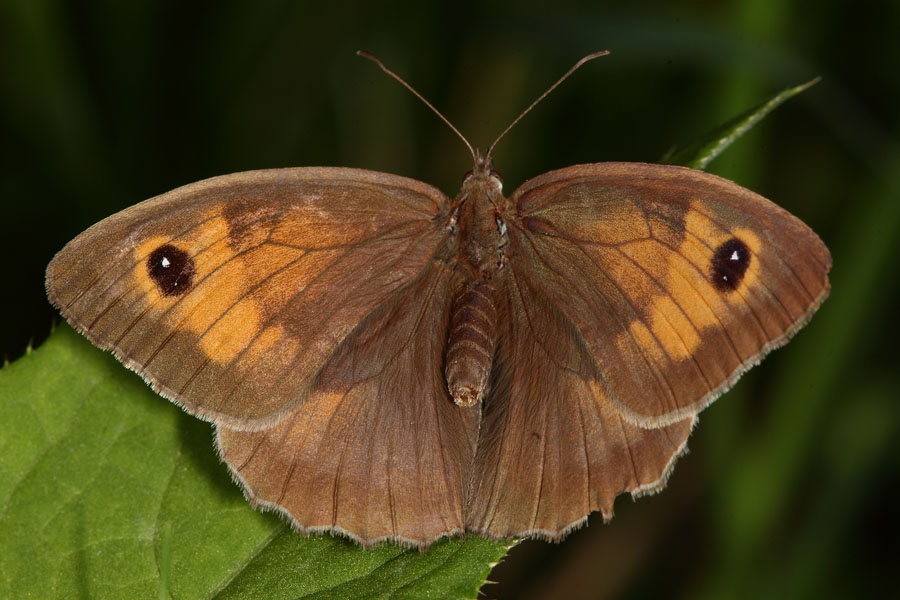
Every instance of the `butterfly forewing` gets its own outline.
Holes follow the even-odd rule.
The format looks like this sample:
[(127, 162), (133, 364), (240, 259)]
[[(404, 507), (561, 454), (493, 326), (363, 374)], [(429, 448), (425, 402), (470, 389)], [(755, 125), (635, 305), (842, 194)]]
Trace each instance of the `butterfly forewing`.
[(516, 213), (510, 233), (510, 257), (574, 325), (598, 367), (607, 394), (629, 421), (645, 428), (685, 420), (718, 396), (746, 369), (800, 328), (827, 296), (830, 255), (820, 239), (798, 219), (763, 198), (719, 177), (689, 169), (632, 163), (607, 163), (572, 167), (543, 175), (524, 184), (511, 198)]
[(215, 178), (178, 189), (118, 213), (91, 228), (69, 243), (53, 260), (47, 270), (48, 296), (68, 320), (100, 347), (110, 349), (152, 383), (157, 390), (197, 414), (244, 430), (271, 425), (293, 406), (303, 401), (313, 380), (328, 357), (361, 320), (421, 273), (447, 235), (434, 218), (446, 207), (446, 199), (437, 189), (410, 179), (353, 169), (311, 168), (250, 172)]

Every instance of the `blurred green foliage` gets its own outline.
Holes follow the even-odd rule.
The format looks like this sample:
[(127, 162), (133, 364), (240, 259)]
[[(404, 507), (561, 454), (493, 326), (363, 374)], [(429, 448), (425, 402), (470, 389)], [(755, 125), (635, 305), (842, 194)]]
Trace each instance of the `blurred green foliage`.
[(212, 448), (212, 427), (158, 397), (143, 381), (64, 324), (35, 351), (0, 370), (0, 598), (71, 598), (112, 599), (157, 597), (162, 600), (202, 598), (343, 600), (364, 596), (370, 600), (467, 599), (475, 596), (491, 569), (507, 550), (507, 544), (473, 536), (437, 541), (428, 552), (386, 544), (367, 550), (338, 536), (305, 536), (294, 532), (280, 515), (253, 510)]
[(352, 51), (368, 48), (411, 82), (477, 144), (484, 145), (581, 54), (608, 47), (612, 55), (589, 64), (536, 109), (496, 148), (495, 163), (510, 191), (531, 176), (566, 165), (607, 160), (652, 160), (783, 89), (820, 76), (823, 82), (787, 103), (710, 165), (710, 169), (770, 198), (810, 224), (828, 244), (834, 256), (833, 294), (807, 328), (706, 412), (664, 494), (632, 504), (620, 501), (616, 520), (604, 527), (598, 519), (558, 546), (533, 541), (518, 545), (493, 573), (485, 595), (498, 598), (697, 597), (853, 597), (895, 594), (900, 522), (895, 506), (900, 484), (900, 390), (895, 314), (899, 301), (896, 260), (900, 223), (900, 79), (896, 77), (900, 4), (892, 2), (738, 0), (734, 2), (557, 2), (551, 9), (538, 2), (370, 3), (228, 2), (0, 0), (0, 227), (4, 274), (0, 295), (0, 352), (12, 360), (46, 337), (54, 314), (43, 295), (43, 268), (63, 243), (97, 220), (142, 199), (204, 177), (253, 168), (306, 165), (337, 165), (377, 169), (420, 178), (454, 195), (470, 160), (460, 142), (416, 100)]

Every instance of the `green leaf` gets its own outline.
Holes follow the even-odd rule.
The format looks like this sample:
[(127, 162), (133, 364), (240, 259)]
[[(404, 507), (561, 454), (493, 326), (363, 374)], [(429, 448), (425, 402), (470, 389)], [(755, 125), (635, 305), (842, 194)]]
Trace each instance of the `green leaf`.
[(0, 371), (0, 598), (351, 598), (474, 598), (493, 565), (505, 554), (509, 546), (475, 537), (440, 541), (425, 553), (388, 544), (365, 551), (348, 541), (326, 535), (305, 537), (292, 531), (279, 516), (253, 511), (214, 454), (210, 427), (154, 394), (140, 379), (64, 325), (38, 349)]
[(680, 165), (698, 169), (705, 169), (709, 163), (735, 141), (747, 132), (777, 107), (790, 98), (802, 92), (818, 82), (818, 77), (808, 82), (785, 90), (768, 100), (754, 107), (721, 125), (695, 141), (680, 149), (674, 149), (661, 159), (662, 164)]

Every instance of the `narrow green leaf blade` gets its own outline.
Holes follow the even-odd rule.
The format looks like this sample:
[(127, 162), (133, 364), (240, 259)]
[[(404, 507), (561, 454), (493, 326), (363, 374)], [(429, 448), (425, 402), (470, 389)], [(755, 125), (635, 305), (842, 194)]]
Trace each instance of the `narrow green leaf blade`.
[(307, 537), (293, 533), (280, 517), (253, 511), (214, 454), (210, 425), (189, 416), (155, 394), (108, 354), (96, 349), (67, 326), (62, 326), (36, 351), (0, 370), (0, 597), (33, 598), (300, 598), (388, 598), (475, 598), (493, 565), (507, 553), (507, 545), (478, 538), (444, 540), (425, 553), (388, 544), (364, 551), (351, 542), (326, 535)]
[(664, 164), (680, 165), (698, 169), (705, 169), (709, 163), (735, 141), (747, 132), (771, 112), (787, 100), (809, 88), (821, 80), (817, 77), (809, 82), (784, 90), (768, 100), (754, 107), (721, 125), (697, 140), (680, 149), (673, 150), (660, 160)]

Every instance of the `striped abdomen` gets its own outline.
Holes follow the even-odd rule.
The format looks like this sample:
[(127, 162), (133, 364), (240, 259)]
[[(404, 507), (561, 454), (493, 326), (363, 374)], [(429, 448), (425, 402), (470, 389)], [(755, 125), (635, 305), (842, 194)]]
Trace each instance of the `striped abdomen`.
[(450, 393), (457, 404), (461, 406), (471, 406), (483, 397), (488, 385), (497, 333), (497, 313), (494, 297), (494, 289), (490, 284), (478, 282), (466, 285), (454, 298), (450, 321), (448, 346), (445, 362), (445, 377)]

